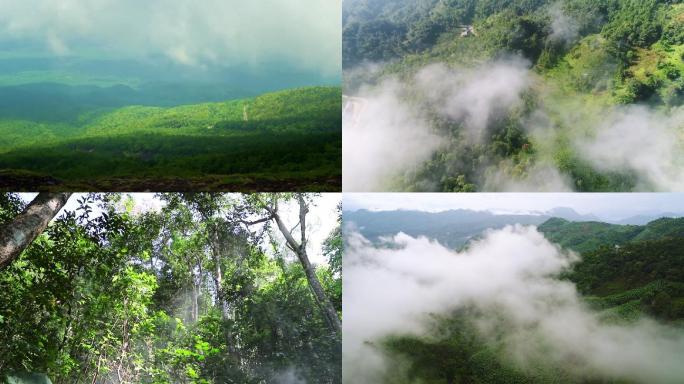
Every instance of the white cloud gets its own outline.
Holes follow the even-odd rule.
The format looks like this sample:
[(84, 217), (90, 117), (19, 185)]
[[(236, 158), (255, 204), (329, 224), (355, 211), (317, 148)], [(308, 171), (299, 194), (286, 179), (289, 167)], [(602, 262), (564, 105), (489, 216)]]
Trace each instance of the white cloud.
[(567, 44), (574, 42), (579, 36), (579, 26), (575, 20), (566, 14), (562, 8), (562, 3), (558, 2), (550, 6), (549, 15), (551, 18), (551, 32), (549, 39), (553, 41), (558, 41)]
[(491, 172), (485, 174), (485, 180), (482, 189), (486, 191), (497, 191), (508, 192), (512, 191), (519, 192), (569, 192), (573, 190), (572, 186), (572, 182), (568, 176), (560, 173), (557, 168), (551, 165), (534, 164), (525, 170), (525, 174), (521, 176), (513, 177), (501, 170), (502, 166), (508, 162), (502, 162), (498, 168)]
[[(595, 103), (590, 105), (575, 96), (560, 97), (549, 92), (550, 86), (530, 71), (528, 61), (509, 57), (508, 60), (489, 62), (470, 69), (454, 69), (440, 63), (425, 66), (408, 80), (389, 79), (374, 87), (360, 87), (361, 108), (349, 108), (353, 112), (343, 115), (344, 151), (343, 183), (347, 191), (389, 190), (394, 186), (387, 181), (413, 175), (424, 168), (427, 159), (442, 148), (471, 148), (488, 144), (494, 124), (507, 116), (517, 120), (533, 144), (533, 154), (517, 163), (508, 158), (501, 162), (486, 152), (475, 150), (480, 155), (465, 167), (479, 166), (471, 180), (483, 191), (552, 191), (556, 192), (571, 191), (576, 188), (572, 175), (558, 167), (559, 151), (565, 151), (584, 163), (579, 166), (589, 165), (592, 171), (622, 175), (635, 182), (630, 186), (636, 191), (681, 191), (684, 187), (684, 107), (670, 108), (655, 108), (644, 105), (618, 106)], [(435, 118), (459, 124), (458, 132), (436, 133)], [(537, 104), (522, 108), (524, 93), (530, 90), (537, 92)], [(417, 187), (423, 190), (435, 190), (435, 185), (421, 185), (418, 177)], [(444, 152), (446, 158), (458, 158), (458, 154)], [(444, 175), (436, 174), (426, 179), (437, 180)], [(357, 69), (371, 71), (372, 65)]]
[(441, 115), (461, 123), (466, 134), (466, 138), (475, 143), (481, 143), (484, 139), (492, 121), (504, 116), (521, 103), (521, 93), (531, 85), (531, 74), (528, 70), (530, 63), (521, 59), (513, 58), (509, 60), (488, 63), (470, 70), (457, 70), (451, 69), (442, 64), (432, 64), (421, 69), (417, 74), (415, 80), (418, 91), (426, 95), (431, 107), (436, 108)]
[(348, 191), (363, 191), (384, 190), (393, 177), (411, 173), (414, 169), (429, 158), (439, 146), (442, 140), (429, 126), (424, 116), (402, 100), (403, 85), (395, 80), (389, 80), (367, 93), (363, 92), (361, 97), (346, 100), (344, 105), (343, 124), (343, 190)]
[[(362, 382), (376, 382), (386, 369), (385, 358), (376, 342), (391, 334), (426, 334), (428, 313), (445, 314), (460, 308), (476, 308), (480, 315), (473, 318), (485, 340), (502, 344), (514, 363), (522, 367), (543, 363), (583, 378), (626, 380), (648, 383), (673, 383), (684, 375), (681, 357), (684, 352), (684, 332), (646, 319), (623, 325), (603, 323), (600, 315), (585, 306), (572, 283), (556, 277), (578, 260), (578, 256), (550, 243), (533, 227), (511, 226), (490, 232), (463, 252), (454, 252), (430, 240), (398, 234), (391, 240), (397, 247), (375, 247), (355, 232), (347, 232), (348, 245), (344, 260), (344, 306), (343, 375), (345, 383)], [(498, 330), (492, 335), (492, 327)]]
[[(472, 70), (455, 70), (441, 64), (435, 64), (424, 67), (409, 81), (401, 81), (396, 78), (391, 78), (372, 88), (362, 87), (357, 98), (347, 99), (343, 116), (343, 187), (345, 191), (362, 191), (387, 190), (393, 179), (409, 176), (420, 168), (448, 139), (434, 130), (428, 110), (440, 117), (460, 124), (463, 128), (461, 137), (450, 140), (465, 140), (474, 145), (482, 143), (492, 122), (502, 117), (521, 104), (522, 93), (531, 85), (531, 76), (528, 69), (529, 63), (519, 59), (508, 59), (484, 64)], [(416, 95), (422, 96), (423, 101), (416, 101)], [(434, 189), (434, 186), (424, 186), (424, 189)]]
[(631, 106), (629, 107), (618, 107), (605, 111), (606, 121), (597, 127), (593, 136), (576, 138), (575, 143), (576, 150), (598, 169), (605, 171), (627, 171), (634, 172), (638, 179), (637, 190), (680, 191), (684, 188), (684, 143), (682, 139), (684, 132), (684, 108), (675, 109), (669, 113), (657, 111), (643, 106)]
[(47, 48), (60, 55), (73, 51), (85, 44), (116, 56), (147, 57), (157, 55), (165, 55), (183, 64), (194, 65), (222, 65), (226, 66), (280, 62), (327, 75), (339, 74), (341, 70), (341, 0), (255, 0), (249, 1), (227, 0), (149, 0), (145, 1), (127, 0), (26, 0), (22, 1), (0, 1), (0, 34), (7, 38), (43, 41)]

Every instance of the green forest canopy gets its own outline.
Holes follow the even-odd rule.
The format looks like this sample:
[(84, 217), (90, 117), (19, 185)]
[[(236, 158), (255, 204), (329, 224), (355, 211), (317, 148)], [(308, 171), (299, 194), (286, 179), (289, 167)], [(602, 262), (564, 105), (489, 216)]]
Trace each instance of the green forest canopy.
[[(460, 123), (429, 113), (429, 124), (446, 139), (446, 144), (414, 172), (390, 181), (392, 188), (410, 191), (464, 191), (483, 190), (487, 173), (502, 172), (514, 179), (524, 179), (539, 164), (550, 164), (569, 179), (570, 188), (580, 191), (632, 191), (639, 182), (633, 172), (598, 169), (584, 160), (570, 144), (570, 139), (586, 132), (591, 124), (584, 114), (564, 122), (562, 112), (571, 109), (587, 109), (586, 115), (598, 106), (640, 104), (666, 109), (682, 105), (684, 98), (684, 6), (680, 0), (481, 0), (422, 0), (418, 1), (350, 0), (343, 3), (343, 43), (346, 92), (354, 94), (361, 84), (378, 84), (389, 77), (398, 77), (409, 82), (417, 71), (432, 63), (442, 63), (455, 68), (470, 67), (515, 56), (524, 57), (546, 86), (537, 85), (523, 95), (522, 105), (488, 127), (486, 143), (479, 145), (470, 145), (462, 140)], [(542, 142), (531, 135), (525, 125), (545, 103), (555, 106), (545, 112), (561, 134)], [(406, 102), (419, 107), (426, 102), (413, 93)], [(476, 32), (463, 37), (462, 32), (469, 26)], [(556, 27), (561, 11), (566, 24)], [(368, 70), (367, 63), (380, 64), (379, 69)]]
[[(332, 230), (320, 251), (328, 259), (327, 265), (307, 266), (302, 260), (306, 247), (285, 248), (280, 241), (275, 216), (290, 224), (298, 220), (298, 212), (281, 208), (287, 202), (306, 211), (318, 198), (312, 195), (231, 195), (194, 193), (157, 195), (163, 206), (158, 210), (139, 211), (131, 199), (115, 194), (81, 196), (76, 210), (64, 212), (18, 258), (0, 272), (0, 375), (47, 373), (53, 383), (264, 383), (276, 380), (300, 380), (311, 383), (340, 383), (341, 336), (327, 321), (309, 278), (317, 280), (337, 317), (341, 311), (340, 230)], [(3, 194), (0, 200), (0, 224), (9, 224), (26, 204), (15, 194)], [(305, 233), (312, 229), (300, 223)], [(299, 230), (292, 230), (297, 239)]]

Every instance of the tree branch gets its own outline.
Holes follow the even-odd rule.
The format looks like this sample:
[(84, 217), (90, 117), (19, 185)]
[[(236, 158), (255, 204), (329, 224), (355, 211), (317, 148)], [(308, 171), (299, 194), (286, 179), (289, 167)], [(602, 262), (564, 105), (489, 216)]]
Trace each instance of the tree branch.
[(248, 221), (241, 219), (238, 220), (239, 222), (248, 226), (253, 225), (255, 225), (261, 223), (266, 222), (272, 219), (272, 216), (269, 216), (262, 218), (252, 221)]

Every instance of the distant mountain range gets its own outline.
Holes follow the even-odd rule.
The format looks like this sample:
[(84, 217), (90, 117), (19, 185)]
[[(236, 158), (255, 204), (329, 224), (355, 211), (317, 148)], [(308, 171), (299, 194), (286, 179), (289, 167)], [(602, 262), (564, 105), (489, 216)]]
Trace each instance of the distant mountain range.
[(643, 225), (663, 217), (680, 217), (684, 215), (672, 213), (638, 215), (615, 221), (602, 219), (592, 214), (581, 214), (568, 207), (558, 207), (545, 212), (526, 214), (496, 214), (492, 212), (461, 209), (438, 212), (429, 212), (413, 210), (375, 211), (364, 210), (344, 211), (344, 222), (357, 230), (365, 237), (372, 241), (376, 241), (385, 236), (391, 236), (401, 232), (414, 236), (423, 236), (434, 239), (447, 247), (458, 249), (467, 243), (471, 239), (480, 235), (487, 229), (496, 229), (515, 224), (543, 226), (560, 219), (564, 223), (595, 223), (597, 228), (608, 227), (612, 229), (627, 225)]
[(624, 222), (642, 222), (658, 217), (644, 225), (610, 223), (597, 221), (594, 215), (582, 215), (569, 208), (555, 208), (544, 214), (534, 215), (499, 215), (488, 211), (454, 210), (439, 212), (405, 211), (345, 211), (343, 218), (346, 225), (354, 227), (369, 240), (376, 241), (383, 236), (389, 236), (402, 232), (412, 236), (425, 236), (453, 249), (461, 249), (470, 239), (480, 236), (486, 229), (494, 229), (517, 223), (521, 224), (536, 225), (548, 240), (580, 254), (582, 259), (561, 277), (574, 282), (588, 304), (601, 311), (606, 318), (620, 320), (633, 319), (646, 314), (662, 320), (684, 324), (684, 217), (668, 218), (669, 213), (636, 216), (619, 221)]

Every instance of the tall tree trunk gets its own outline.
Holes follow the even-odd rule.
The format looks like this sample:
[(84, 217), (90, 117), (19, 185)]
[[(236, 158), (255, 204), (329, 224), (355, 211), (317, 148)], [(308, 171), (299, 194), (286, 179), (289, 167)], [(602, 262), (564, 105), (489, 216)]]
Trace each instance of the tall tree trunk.
[(190, 270), (191, 288), (191, 311), (190, 318), (192, 322), (196, 322), (198, 319), (198, 305), (199, 287), (198, 278), (196, 273), (197, 263), (196, 257), (192, 254), (191, 254), (185, 258), (187, 263), (191, 266)]
[(0, 226), (0, 269), (4, 268), (20, 255), (23, 250), (34, 241), (37, 236), (45, 230), (49, 223), (65, 204), (72, 193), (53, 193), (41, 192), (24, 210), (11, 221)]
[(216, 305), (221, 309), (223, 318), (226, 319), (228, 318), (228, 310), (224, 295), (221, 288), (222, 286), (223, 278), (221, 266), (221, 253), (219, 237), (218, 231), (218, 227), (214, 225), (212, 237), (212, 251), (215, 267), (215, 272), (214, 279), (216, 287)]
[(291, 232), (281, 219), (277, 211), (277, 207), (269, 209), (269, 211), (276, 223), (280, 231), (284, 236), (289, 247), (297, 256), (304, 270), (309, 286), (312, 291), (316, 302), (332, 332), (339, 338), (342, 332), (341, 321), (332, 303), (324, 291), (322, 286), (315, 273), (315, 270), (309, 260), (306, 249), (307, 240), (306, 237), (306, 216), (308, 212), (308, 207), (302, 195), (298, 195), (297, 198), (299, 205), (299, 224), (301, 232), (300, 244), (295, 240)]
[(193, 281), (192, 296), (192, 313), (191, 318), (194, 323), (198, 320), (198, 290), (199, 290), (198, 286), (195, 281)]
[(116, 370), (119, 383), (125, 382), (124, 378), (127, 376), (127, 371), (124, 371), (124, 374), (121, 373), (127, 355), (129, 344), (129, 333), (128, 324), (129, 320), (128, 311), (128, 297), (126, 296), (123, 301), (124, 317), (122, 328), (122, 343), (120, 348), (118, 365)]
[[(214, 279), (216, 287), (216, 304), (221, 310), (223, 320), (231, 319), (229, 308), (221, 288), (223, 280), (221, 265), (222, 251), (221, 245), (219, 237), (218, 225), (214, 223), (212, 238), (212, 250), (215, 267), (215, 274)], [(233, 333), (229, 328), (226, 333), (228, 352), (240, 362), (240, 357), (235, 345)]]

